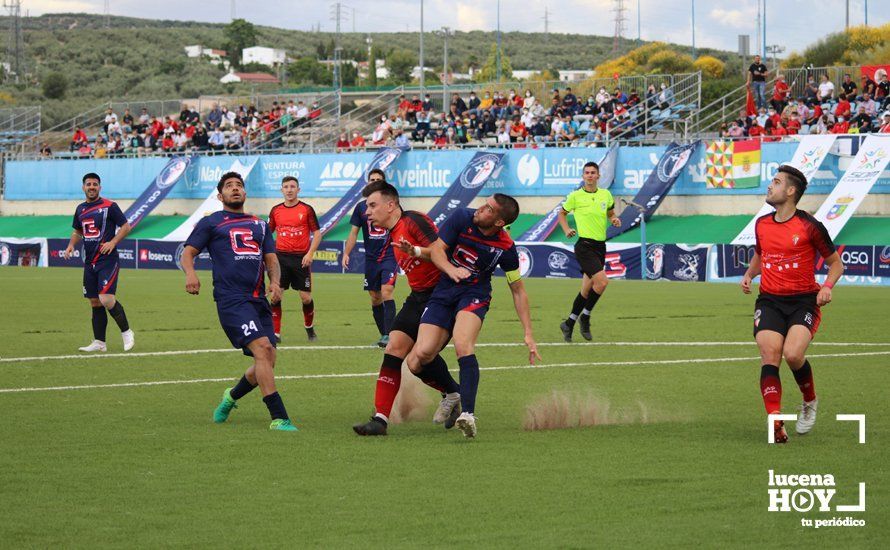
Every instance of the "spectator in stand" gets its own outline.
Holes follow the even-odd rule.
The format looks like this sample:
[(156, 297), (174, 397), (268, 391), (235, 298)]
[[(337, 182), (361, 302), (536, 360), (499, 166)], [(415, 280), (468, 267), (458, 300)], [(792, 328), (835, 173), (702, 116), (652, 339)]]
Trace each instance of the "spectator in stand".
[(736, 139), (744, 137), (745, 131), (743, 127), (739, 125), (738, 121), (732, 121), (729, 126), (728, 133), (728, 138)]
[(189, 138), (185, 134), (182, 130), (178, 130), (174, 136), (176, 147), (176, 151), (180, 152), (184, 152), (188, 149), (190, 142)]
[(108, 153), (107, 144), (104, 138), (100, 136), (95, 139), (95, 149), (93, 153), (93, 157), (97, 159), (106, 158)]
[(835, 108), (834, 112), (835, 118), (844, 117), (849, 119), (851, 115), (851, 110), (852, 108), (850, 103), (847, 99), (846, 93), (841, 92), (839, 96), (839, 100)]
[(626, 103), (628, 107), (633, 107), (637, 105), (642, 101), (636, 89), (631, 89), (631, 93), (628, 97)]
[(775, 109), (771, 108), (767, 112), (769, 119), (773, 121), (773, 125), (775, 126), (781, 122), (781, 117), (777, 112)]
[(179, 117), (179, 121), (184, 125), (188, 120), (191, 112), (189, 108), (186, 104), (182, 104), (182, 108)]
[(818, 85), (813, 75), (809, 75), (807, 78), (807, 81), (804, 88), (804, 93), (803, 100), (806, 102), (814, 102), (818, 101), (819, 97)]
[(359, 131), (353, 131), (352, 138), (350, 142), (350, 146), (357, 151), (364, 150), (366, 146), (365, 139)]
[(613, 96), (613, 100), (616, 100), (625, 105), (628, 101), (628, 96), (619, 88), (621, 87), (616, 87)]
[[(668, 87), (666, 83), (663, 82), (661, 85), (661, 91), (658, 96), (658, 108), (662, 111), (669, 108), (673, 104), (674, 100), (674, 96), (673, 92), (670, 87)], [(760, 56), (756, 56), (755, 59), (758, 57)]]
[(496, 130), (496, 120), (491, 111), (483, 111), (482, 119), (479, 124), (482, 136), (484, 137), (485, 135), (494, 134)]
[(418, 94), (415, 94), (411, 101), (411, 106), (409, 110), (409, 115), (411, 118), (411, 120), (416, 122), (416, 118), (417, 114), (423, 111), (423, 102)]
[(510, 143), (521, 143), (526, 141), (528, 133), (526, 126), (522, 122), (520, 116), (514, 115), (509, 131)]
[(149, 124), (151, 120), (151, 117), (148, 112), (146, 108), (142, 108), (138, 123), (140, 127), (138, 130), (141, 134), (142, 129), (146, 128)]
[(770, 103), (777, 112), (782, 112), (786, 105), (791, 92), (789, 86), (785, 81), (785, 76), (781, 73), (777, 75), (772, 98)]
[(821, 81), (818, 90), (818, 98), (821, 103), (825, 103), (829, 102), (833, 99), (835, 90), (834, 84), (830, 80), (827, 74), (823, 73), (821, 76)]
[(349, 141), (345, 132), (341, 132), (336, 143), (337, 152), (349, 152), (351, 145)]
[(761, 137), (764, 133), (764, 127), (761, 126), (757, 118), (751, 118), (751, 125), (748, 129), (748, 136), (752, 138), (757, 138)]
[(860, 105), (856, 114), (851, 118), (851, 128), (862, 134), (875, 132), (872, 121), (872, 117), (867, 114), (863, 105)]
[(815, 126), (816, 131), (810, 133), (814, 133), (823, 135), (831, 133), (831, 129), (833, 125), (829, 119), (829, 115), (822, 115), (819, 119)]
[(878, 104), (871, 98), (870, 94), (866, 93), (863, 95), (859, 105), (864, 108), (867, 115), (871, 117), (875, 117), (878, 113)]
[(419, 111), (416, 116), (416, 123), (414, 128), (412, 131), (412, 140), (423, 142), (430, 133), (430, 111)]
[(862, 92), (863, 96), (867, 94), (874, 99), (877, 89), (877, 84), (867, 73), (863, 72), (861, 76), (862, 88)]
[(461, 117), (467, 110), (467, 106), (463, 99), (461, 98), (459, 94), (454, 94), (453, 98), (452, 96), (450, 111), (455, 118)]
[(433, 141), (434, 145), (438, 148), (442, 148), (446, 147), (449, 143), (443, 126), (439, 126), (436, 131)]
[(39, 155), (44, 158), (52, 157), (52, 151), (48, 143), (44, 141), (41, 145), (39, 151)]
[(372, 134), (372, 144), (379, 146), (385, 145), (390, 136), (390, 126), (388, 117), (382, 114), (380, 122), (375, 128)]
[[(199, 113), (196, 105), (193, 105), (190, 109), (188, 119), (187, 117), (187, 122), (196, 125), (200, 123), (200, 113)], [(223, 110), (226, 111), (225, 107)]]
[(212, 129), (217, 127), (220, 125), (222, 117), (222, 112), (218, 104), (214, 103), (212, 109), (208, 114), (207, 119), (208, 129)]
[(152, 135), (145, 129), (140, 135), (143, 145), (140, 152), (142, 155), (146, 155), (150, 154), (156, 150), (158, 146), (156, 139), (152, 137)]
[(233, 130), (229, 135), (226, 142), (226, 149), (230, 151), (238, 150), (242, 148), (242, 142), (243, 140), (241, 131), (237, 130)]
[(400, 118), (405, 119), (408, 117), (409, 110), (411, 109), (411, 102), (407, 99), (405, 95), (400, 95), (398, 99), (397, 108), (397, 113)]
[(537, 144), (546, 143), (549, 139), (550, 132), (548, 126), (543, 119), (536, 117), (533, 118), (533, 123), (530, 129), (530, 134), (533, 141)]
[(172, 152), (175, 147), (175, 142), (173, 138), (173, 134), (164, 134), (164, 135), (161, 141), (161, 149), (164, 153), (168, 153)]
[(222, 131), (217, 127), (215, 127), (210, 135), (209, 140), (209, 147), (211, 151), (221, 151), (225, 149), (225, 137)]
[(765, 108), (758, 108), (758, 113), (756, 117), (758, 122), (761, 127), (765, 127), (766, 121), (770, 118)]
[(404, 129), (406, 125), (404, 120), (396, 114), (392, 114), (389, 119), (390, 131), (390, 137), (394, 138), (397, 131)]
[(888, 111), (883, 113), (881, 125), (878, 133), (890, 133), (890, 111)]
[(131, 157), (139, 157), (144, 147), (144, 144), (141, 137), (136, 133), (125, 138), (123, 151), (126, 156)]
[(531, 110), (534, 105), (535, 105), (536, 101), (535, 97), (531, 91), (527, 89), (525, 92), (525, 96), (523, 100), (523, 108)]
[(503, 120), (498, 120), (498, 127), (496, 135), (496, 138), (498, 146), (507, 146), (511, 141), (510, 135), (506, 125)]
[(577, 97), (573, 92), (571, 87), (567, 87), (561, 103), (564, 110), (567, 113), (574, 115), (580, 108)]
[(479, 105), (478, 110), (483, 113), (489, 111), (493, 108), (494, 104), (494, 100), (490, 92), (486, 91)]
[(309, 117), (309, 110), (303, 101), (298, 101), (294, 123), (296, 125), (300, 125), (304, 124), (308, 121)]
[(479, 115), (479, 109), (481, 104), (481, 100), (477, 96), (474, 91), (471, 91), (469, 95), (469, 99), (467, 103), (467, 116), (474, 114)]
[(513, 115), (521, 113), (524, 106), (524, 98), (520, 95), (511, 90), (511, 94), (510, 99), (511, 104), (508, 107), (509, 116), (512, 117)]
[(84, 144), (88, 144), (88, 138), (86, 132), (79, 126), (77, 126), (73, 135), (69, 149), (71, 151), (79, 150)]
[[(605, 89), (604, 87), (600, 87), (595, 97), (597, 106), (601, 108), (605, 104), (608, 102), (611, 102), (612, 97)], [(651, 86), (653, 93), (655, 92), (654, 86)]]
[(429, 113), (433, 113), (433, 106), (430, 94), (426, 93), (422, 102), (421, 110)]
[(766, 78), (768, 73), (767, 66), (761, 62), (761, 55), (755, 55), (753, 62), (748, 68), (747, 83), (751, 88), (757, 108), (766, 107), (766, 102), (765, 92)]
[(850, 123), (845, 117), (841, 116), (842, 117), (837, 117), (837, 121), (832, 128), (830, 133), (835, 134), (845, 134), (849, 133), (850, 127)]
[(89, 158), (92, 154), (92, 149), (89, 143), (85, 141), (80, 146), (77, 151), (81, 158)]
[(785, 126), (788, 135), (798, 135), (801, 131), (801, 124), (799, 115), (796, 111), (791, 113), (788, 121)]
[(888, 80), (888, 76), (886, 70), (882, 69), (878, 69), (875, 73), (875, 77), (877, 80), (874, 98), (881, 104), (881, 108), (886, 107), (890, 98), (890, 80)]
[(728, 138), (729, 136), (729, 131), (727, 123), (723, 122), (725, 123), (722, 123), (720, 129), (719, 134), (721, 138)]
[(842, 91), (847, 97), (848, 99), (852, 101), (856, 99), (858, 95), (858, 88), (857, 84), (853, 81), (850, 74), (846, 73), (843, 78), (841, 85)]
[(405, 134), (403, 130), (399, 129), (396, 134), (395, 140), (394, 141), (395, 147), (407, 151), (411, 149), (411, 144), (408, 138), (407, 134)]
[(128, 108), (126, 108), (124, 114), (122, 118), (122, 128), (124, 133), (129, 133), (133, 131), (134, 123), (134, 119)]
[(493, 101), (493, 105), (492, 109), (494, 117), (498, 119), (501, 119), (507, 116), (507, 108), (509, 105), (509, 101), (502, 92), (497, 92), (495, 97)]
[(454, 139), (453, 143), (464, 144), (468, 143), (469, 139), (467, 127), (463, 123), (462, 118), (458, 117), (455, 121), (454, 128)]
[(107, 136), (120, 136), (122, 133), (122, 128), (120, 122), (115, 118), (108, 126), (106, 132)]
[[(205, 151), (209, 149), (209, 137), (203, 125), (201, 125), (196, 127), (194, 134), (192, 136), (192, 143), (194, 148), (198, 151)], [(238, 134), (238, 131), (233, 131), (234, 134)]]
[(111, 107), (106, 109), (106, 114), (104, 120), (103, 132), (107, 135), (108, 133), (108, 128), (113, 122), (117, 122), (118, 118), (116, 114), (113, 111)]
[(646, 109), (653, 109), (657, 107), (658, 101), (658, 93), (654, 84), (649, 84), (645, 95), (646, 105)]

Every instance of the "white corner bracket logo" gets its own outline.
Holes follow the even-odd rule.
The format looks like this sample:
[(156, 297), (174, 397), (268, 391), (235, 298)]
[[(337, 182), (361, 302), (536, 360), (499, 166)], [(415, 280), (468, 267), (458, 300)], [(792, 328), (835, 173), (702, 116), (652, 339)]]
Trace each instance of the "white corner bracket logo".
[(519, 160), (516, 167), (516, 173), (518, 182), (525, 187), (530, 187), (536, 183), (540, 175), (540, 164), (536, 157), (532, 154), (526, 152)]

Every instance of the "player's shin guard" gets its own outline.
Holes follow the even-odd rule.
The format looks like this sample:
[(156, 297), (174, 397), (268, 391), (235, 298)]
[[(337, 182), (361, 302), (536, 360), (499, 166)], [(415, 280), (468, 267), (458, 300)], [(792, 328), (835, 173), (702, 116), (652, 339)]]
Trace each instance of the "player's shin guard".
[(387, 422), (392, 410), (393, 404), (400, 387), (401, 377), (401, 367), (403, 359), (390, 354), (384, 354), (379, 376), (376, 383), (375, 400), (375, 406), (376, 414)]
[(458, 384), (453, 378), (448, 370), (446, 362), (438, 353), (431, 362), (422, 366), (422, 371), (415, 375), (419, 378), (427, 385), (437, 390), (444, 395), (445, 394), (459, 392), (460, 388)]
[(98, 306), (92, 307), (92, 324), (94, 339), (102, 342), (106, 342), (107, 316), (106, 309), (102, 305)]
[(590, 315), (601, 295), (596, 293), (596, 292), (592, 287), (581, 313), (583, 315)]
[(129, 326), (125, 311), (123, 307), (117, 299), (114, 306), (110, 309), (108, 311), (111, 316), (115, 321), (122, 332), (128, 331), (130, 327)]
[(570, 314), (566, 321), (566, 323), (569, 327), (573, 327), (577, 319), (584, 307), (586, 303), (586, 299), (579, 293), (576, 297), (573, 303), (572, 309)]
[(792, 372), (803, 396), (804, 401), (810, 402), (816, 399), (816, 397), (812, 369), (807, 359), (800, 369)]
[(386, 334), (384, 326), (384, 307), (382, 303), (378, 305), (372, 305), (372, 314), (379, 333), (382, 337), (382, 335)]
[(475, 355), (468, 355), (458, 359), (460, 370), (460, 390), (462, 411), (473, 415), (475, 406), (475, 402), (479, 381), (479, 365)]
[(266, 405), (273, 420), (279, 419), (284, 420), (288, 420), (289, 418), (282, 400), (277, 391), (262, 398)]
[(383, 334), (388, 335), (393, 324), (396, 313), (396, 306), (394, 300), (387, 300), (382, 303), (383, 309)]
[(230, 397), (234, 400), (238, 400), (256, 388), (256, 385), (252, 384), (247, 380), (245, 376), (244, 375), (230, 391)]
[(282, 306), (280, 302), (277, 303), (272, 305), (271, 306), (274, 332), (277, 336), (281, 334), (281, 326), (283, 313)]
[(782, 389), (778, 367), (771, 365), (762, 365), (760, 384), (762, 396), (767, 414), (778, 414), (781, 410), (781, 403)]
[(310, 300), (308, 303), (304, 303), (302, 307), (304, 319), (304, 325), (306, 329), (314, 327), (314, 301)]

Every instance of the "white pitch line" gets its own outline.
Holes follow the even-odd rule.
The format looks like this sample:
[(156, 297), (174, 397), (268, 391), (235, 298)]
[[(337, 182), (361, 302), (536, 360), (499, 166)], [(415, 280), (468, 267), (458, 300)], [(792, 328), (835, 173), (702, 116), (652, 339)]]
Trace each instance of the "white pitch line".
[[(731, 357), (629, 361), (581, 362), (535, 365), (521, 365), (486, 367), (480, 367), (481, 371), (493, 371), (539, 369), (574, 367), (613, 366), (666, 365), (698, 363), (756, 361), (761, 357)], [(34, 392), (139, 387), (217, 382), (232, 382), (235, 378), (227, 377), (225, 378), (210, 378), (133, 382), (90, 385), (77, 385), (46, 387), (0, 388), (0, 394)], [(299, 380), (361, 378), (378, 376), (379, 372), (368, 372), (364, 373), (341, 373), (298, 375), (289, 375), (275, 376), (276, 380)], [(890, 351), (869, 352), (822, 354), (807, 355), (808, 358), (851, 357), (890, 355)]]
[[(55, 355), (49, 356), (15, 357), (0, 358), (0, 363), (7, 363), (56, 360), (76, 360), (114, 358), (130, 358), (240, 352), (240, 349), (231, 348), (213, 349), (176, 350), (145, 352)], [(538, 347), (589, 346), (634, 346), (638, 347), (659, 346), (705, 347), (724, 346), (752, 346), (757, 345), (752, 341), (704, 342), (700, 341), (694, 342), (660, 341), (638, 342), (579, 342), (575, 343), (559, 342), (544, 342), (538, 343)], [(376, 345), (319, 346), (278, 346), (277, 350), (288, 351), (320, 351), (378, 349)], [(890, 342), (885, 343), (865, 342), (812, 342), (810, 346), (869, 347), (881, 347), (890, 346)], [(526, 345), (521, 342), (502, 342), (498, 343), (477, 343), (476, 348), (518, 347)]]

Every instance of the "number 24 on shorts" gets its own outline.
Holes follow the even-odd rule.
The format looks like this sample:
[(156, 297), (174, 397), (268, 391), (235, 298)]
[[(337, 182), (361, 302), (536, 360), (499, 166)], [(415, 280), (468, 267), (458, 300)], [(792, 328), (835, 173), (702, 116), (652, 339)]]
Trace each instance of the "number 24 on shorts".
[(249, 323), (241, 324), (241, 328), (245, 336), (249, 336), (254, 333), (258, 332), (258, 329), (254, 321), (250, 321)]

